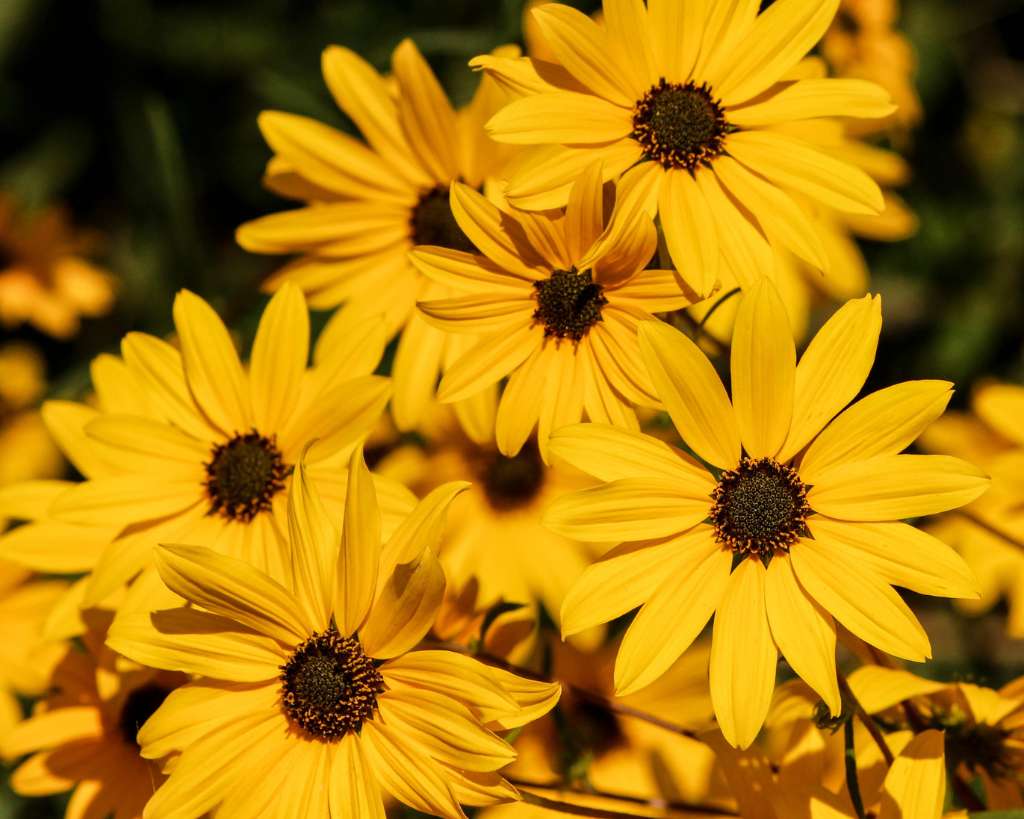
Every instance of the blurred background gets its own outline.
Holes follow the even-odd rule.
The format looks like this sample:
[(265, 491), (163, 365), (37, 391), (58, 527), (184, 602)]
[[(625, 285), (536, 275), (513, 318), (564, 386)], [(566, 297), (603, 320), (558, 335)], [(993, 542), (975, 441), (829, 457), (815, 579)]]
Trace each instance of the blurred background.
[[(88, 362), (99, 352), (116, 350), (121, 336), (132, 329), (169, 332), (173, 292), (187, 286), (206, 298), (248, 339), (264, 300), (257, 287), (277, 260), (245, 254), (233, 241), (234, 228), (243, 221), (282, 208), (281, 200), (261, 188), (260, 177), (269, 154), (255, 123), (261, 109), (283, 109), (352, 130), (329, 97), (319, 72), (321, 50), (331, 42), (350, 46), (384, 71), (392, 48), (406, 35), (414, 38), (457, 103), (467, 102), (476, 81), (466, 62), (500, 43), (521, 41), (522, 0), (257, 0), (79, 0), (0, 0), (0, 273), (30, 233), (37, 253), (64, 242), (113, 276), (115, 303), (104, 317), (84, 318), (78, 332), (44, 332), (29, 324), (0, 328), (0, 349), (15, 343), (38, 349), (45, 397), (80, 397), (88, 388)], [(924, 111), (919, 124), (881, 138), (908, 158), (914, 176), (901, 192), (920, 219), (917, 235), (900, 243), (864, 243), (874, 290), (882, 294), (885, 324), (871, 387), (913, 378), (946, 378), (958, 384), (953, 406), (966, 407), (972, 385), (988, 377), (1024, 383), (1024, 2), (1020, 0), (903, 0), (899, 23), (917, 55), (916, 84)], [(1024, 646), (1004, 636), (1002, 605), (981, 618), (952, 617), (948, 606), (922, 599), (911, 600), (933, 638), (937, 658), (924, 673), (981, 679), (993, 685), (1024, 672)], [(6, 792), (0, 800), (0, 817), (60, 815), (54, 803), (16, 801)], [(103, 287), (96, 283), (80, 312), (105, 312)], [(12, 401), (0, 395), (0, 418)], [(578, 2), (588, 12), (598, 4)]]

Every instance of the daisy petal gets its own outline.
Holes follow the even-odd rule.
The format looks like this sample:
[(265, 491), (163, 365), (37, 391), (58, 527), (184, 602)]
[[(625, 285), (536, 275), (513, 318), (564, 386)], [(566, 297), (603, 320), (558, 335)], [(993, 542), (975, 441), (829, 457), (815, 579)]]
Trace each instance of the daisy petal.
[(530, 297), (530, 292), (524, 289), (514, 297), (496, 297), (492, 295), (475, 295), (421, 302), (417, 305), (432, 326), (448, 332), (473, 333), (491, 333), (499, 331), (502, 326), (529, 321), (536, 306), (536, 301)]
[(532, 95), (516, 100), (504, 107), (487, 122), (487, 133), (497, 142), (513, 144), (566, 144), (581, 145), (613, 142), (628, 136), (633, 128), (629, 112), (594, 95), (563, 91)]
[(947, 688), (950, 684), (925, 679), (905, 670), (872, 665), (863, 665), (852, 672), (847, 679), (852, 691), (867, 713), (874, 714), (896, 705), (904, 700), (936, 693)]
[(254, 421), (258, 429), (270, 431), (279, 430), (294, 408), (297, 401), (299, 389), (308, 362), (310, 325), (307, 307), (301, 292), (292, 284), (286, 283), (271, 299), (260, 320), (254, 341), (250, 359), (250, 386)]
[(426, 548), (416, 560), (398, 565), (382, 582), (372, 609), (360, 630), (360, 639), (368, 656), (378, 659), (385, 659), (400, 655), (412, 649), (430, 630), (444, 597), (445, 587), (445, 575), (435, 554)]
[(808, 501), (816, 511), (834, 518), (857, 521), (890, 521), (935, 514), (965, 505), (979, 496), (988, 488), (989, 480), (981, 470), (966, 461), (948, 456), (932, 455), (889, 455), (838, 465), (822, 471), (808, 494)]
[(318, 492), (310, 481), (306, 465), (301, 459), (294, 470), (288, 496), (287, 513), (290, 553), (291, 575), (294, 579), (295, 594), (306, 621), (310, 623), (315, 631), (324, 631), (330, 623), (333, 603), (333, 581), (338, 543), (338, 533), (331, 521)]
[(348, 464), (348, 479), (341, 539), (341, 547), (338, 559), (334, 610), (338, 626), (343, 635), (348, 636), (356, 632), (367, 618), (376, 590), (381, 547), (381, 518), (373, 482), (364, 460), (362, 446), (354, 450)]
[(984, 384), (977, 389), (973, 399), (973, 409), (990, 426), (1012, 441), (1024, 444), (1024, 430), (1020, 421), (1024, 416), (1024, 389), (1016, 385), (1002, 384)]
[[(656, 63), (660, 71), (668, 81), (681, 83), (689, 79), (701, 48), (701, 42), (709, 5), (708, 0), (691, 0), (681, 3), (674, 0), (651, 0), (648, 4), (648, 30)], [(651, 77), (651, 82), (655, 81), (658, 77)]]
[(771, 246), (751, 215), (742, 211), (731, 194), (727, 193), (717, 175), (713, 173), (702, 173), (695, 178), (713, 216), (720, 239), (719, 246), (723, 262), (742, 288), (747, 289), (762, 276), (770, 273), (775, 265)]
[[(420, 314), (412, 314), (399, 337), (391, 373), (394, 380), (394, 391), (391, 410), (395, 424), (400, 431), (415, 430), (433, 401), (441, 367), (447, 335), (443, 330), (454, 328), (456, 332), (464, 331), (464, 326), (457, 321), (439, 327), (432, 319)], [(461, 298), (426, 303), (433, 305), (464, 301)], [(478, 297), (467, 297), (465, 301), (474, 300)]]
[(942, 815), (946, 797), (946, 766), (944, 752), (945, 745), (943, 732), (931, 729), (914, 736), (896, 758), (885, 777), (879, 819), (902, 819), (906, 817), (937, 817)]
[(133, 475), (96, 479), (73, 485), (54, 502), (51, 512), (54, 518), (60, 521), (91, 526), (108, 526), (114, 518), (124, 525), (166, 517), (178, 513), (200, 502), (203, 495), (202, 486), (193, 480), (151, 481)]
[(36, 714), (20, 722), (10, 730), (6, 732), (0, 749), (5, 759), (10, 759), (48, 747), (52, 747), (78, 741), (97, 740), (103, 738), (103, 726), (99, 709), (92, 705), (62, 707)]
[(689, 173), (681, 170), (674, 170), (667, 173), (660, 192), (659, 207), (661, 222), (669, 252), (681, 276), (690, 283), (701, 297), (709, 296), (718, 282), (720, 254), (718, 236), (713, 215), (700, 187)]
[(768, 712), (775, 684), (777, 652), (769, 627), (765, 605), (765, 567), (758, 559), (744, 559), (731, 575), (717, 608), (714, 621), (710, 665), (711, 698), (721, 731), (730, 744), (741, 749), (749, 747), (758, 734)]
[(376, 779), (364, 752), (359, 737), (348, 733), (337, 745), (331, 768), (329, 799), (330, 815), (334, 819), (386, 819), (383, 803)]
[(732, 555), (717, 544), (705, 529), (696, 535), (673, 560), (661, 576), (663, 581), (641, 609), (627, 630), (616, 657), (614, 673), (616, 695), (622, 697), (640, 690), (660, 678), (698, 636), (719, 604), (729, 582)]
[(565, 215), (565, 230), (569, 254), (572, 260), (579, 260), (596, 241), (603, 231), (603, 170), (601, 162), (593, 162), (581, 175), (571, 188)]
[(680, 332), (660, 321), (647, 321), (639, 324), (639, 342), (642, 355), (658, 395), (665, 404), (677, 430), (686, 442), (700, 458), (723, 469), (732, 469), (738, 464), (740, 456), (740, 436), (732, 406), (717, 374), (707, 358), (694, 343)]
[(501, 211), (478, 192), (461, 183), (456, 182), (451, 186), (450, 195), (452, 214), (461, 229), (474, 245), (493, 262), (510, 273), (532, 280), (538, 277), (536, 271), (541, 263), (531, 249), (522, 227), (509, 215)]
[(495, 439), (500, 452), (507, 457), (514, 457), (526, 442), (539, 419), (544, 399), (543, 390), (537, 387), (546, 383), (556, 362), (554, 345), (544, 344), (535, 348), (523, 364), (510, 376), (501, 396), (495, 419)]
[(794, 120), (842, 116), (876, 118), (888, 116), (896, 110), (887, 91), (879, 85), (864, 80), (827, 78), (823, 79), (809, 79), (785, 84), (780, 91), (765, 99), (744, 107), (731, 109), (728, 115), (730, 123), (743, 128), (760, 127), (789, 122)]
[(472, 349), (466, 353), (445, 372), (438, 389), (438, 399), (445, 403), (461, 400), (488, 387), (507, 375), (521, 364), (538, 346), (543, 337), (541, 329), (525, 325), (515, 330), (495, 337), (489, 336), (481, 341)]
[(796, 578), (788, 554), (779, 554), (772, 558), (766, 573), (765, 604), (772, 636), (780, 651), (793, 669), (824, 701), (834, 716), (838, 716), (842, 707), (836, 672), (836, 632), (833, 618), (805, 593)]

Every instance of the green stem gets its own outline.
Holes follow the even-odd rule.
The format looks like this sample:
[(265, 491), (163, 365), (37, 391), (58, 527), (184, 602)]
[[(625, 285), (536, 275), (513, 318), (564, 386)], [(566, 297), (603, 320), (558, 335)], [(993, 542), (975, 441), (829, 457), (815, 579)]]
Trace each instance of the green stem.
[(866, 816), (860, 791), (854, 743), (854, 736), (853, 719), (848, 719), (844, 726), (844, 738), (846, 783), (852, 804), (858, 819), (866, 819)]

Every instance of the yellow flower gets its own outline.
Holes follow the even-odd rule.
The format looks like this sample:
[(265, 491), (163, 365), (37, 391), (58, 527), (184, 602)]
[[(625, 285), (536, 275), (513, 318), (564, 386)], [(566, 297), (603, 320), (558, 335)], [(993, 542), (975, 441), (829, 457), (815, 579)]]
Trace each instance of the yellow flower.
[(0, 195), (0, 323), (9, 328), (28, 323), (56, 338), (65, 339), (78, 333), (80, 317), (102, 316), (110, 310), (114, 297), (114, 280), (110, 274), (87, 261), (80, 255), (88, 244), (85, 237), (73, 234), (63, 211), (47, 210), (35, 215), (18, 214), (9, 197)]
[[(227, 329), (207, 302), (185, 290), (175, 300), (174, 317), (182, 351), (153, 336), (131, 332), (122, 343), (123, 359), (102, 356), (92, 369), (100, 407), (49, 401), (42, 410), (51, 431), (70, 461), (88, 480), (69, 486), (38, 484), (34, 502), (46, 513), (28, 533), (17, 529), (0, 542), (0, 555), (42, 571), (92, 571), (82, 605), (96, 605), (151, 564), (152, 546), (157, 542), (201, 542), (264, 567), (278, 567), (283, 559), (286, 495), (292, 468), (309, 441), (317, 440), (307, 455), (311, 470), (321, 478), (325, 494), (337, 509), (344, 497), (343, 466), (353, 447), (371, 430), (389, 398), (389, 380), (372, 375), (386, 342), (380, 319), (334, 321), (320, 336), (309, 369), (309, 316), (300, 291), (288, 284), (273, 297), (260, 320), (248, 368), (241, 363)], [(409, 510), (412, 495), (391, 483), (384, 500), (389, 521)], [(163, 587), (152, 570), (134, 600), (145, 607)], [(107, 537), (107, 546), (97, 558), (94, 537), (82, 537), (82, 528)]]
[(512, 204), (533, 210), (564, 205), (575, 176), (596, 159), (603, 160), (605, 179), (622, 177), (622, 187), (658, 213), (672, 260), (703, 296), (710, 292), (724, 267), (746, 287), (757, 273), (770, 268), (772, 246), (786, 247), (819, 269), (827, 269), (827, 256), (814, 221), (793, 198), (794, 192), (839, 210), (872, 215), (882, 210), (883, 200), (878, 187), (866, 174), (784, 129), (789, 122), (827, 117), (881, 117), (894, 110), (884, 89), (862, 80), (806, 79), (792, 74), (800, 61), (821, 37), (835, 14), (839, 1), (778, 0), (760, 15), (756, 3), (673, 0), (605, 0), (603, 24), (563, 4), (544, 4), (532, 12), (556, 63), (480, 56), (472, 62), (525, 95), (497, 113), (486, 126), (497, 141), (537, 146), (511, 168), (507, 196)]
[(989, 611), (1004, 595), (1009, 605), (1006, 627), (1008, 635), (1015, 638), (1024, 637), (1024, 518), (1024, 432), (1020, 419), (1024, 417), (1024, 386), (994, 382), (979, 386), (972, 395), (972, 413), (949, 413), (922, 436), (922, 445), (930, 451), (973, 458), (993, 476), (992, 490), (963, 510), (965, 514), (949, 514), (930, 524), (930, 528), (957, 548), (978, 577), (981, 595), (978, 600), (958, 601), (963, 612), (974, 615)]
[(0, 745), (4, 757), (10, 759), (26, 754), (32, 754), (10, 776), (11, 789), (23, 796), (44, 796), (73, 790), (65, 815), (67, 819), (116, 815), (120, 819), (140, 819), (147, 799), (162, 778), (158, 765), (142, 757), (136, 737), (139, 728), (177, 686), (185, 681), (182, 675), (129, 665), (103, 645), (104, 629), (98, 625), (85, 635), (85, 651), (68, 647), (53, 674), (50, 693), (33, 715), (16, 727)]
[(111, 631), (110, 645), (141, 662), (200, 676), (170, 697), (139, 734), (146, 758), (181, 752), (167, 780), (147, 806), (148, 817), (197, 817), (218, 806), (220, 816), (278, 815), (383, 818), (383, 792), (424, 813), (463, 818), (461, 804), (490, 804), (517, 796), (497, 772), (516, 757), (512, 748), (493, 732), (521, 725), (554, 706), (559, 686), (532, 682), (451, 651), (413, 650), (429, 630), (444, 592), (444, 576), (433, 551), (441, 537), (446, 508), (466, 484), (445, 484), (422, 501), (382, 547), (380, 515), (371, 477), (357, 448), (350, 462), (341, 537), (301, 462), (290, 490), (287, 525), (291, 547), (289, 565), (273, 576), (200, 546), (159, 546), (157, 558), (162, 578), (192, 606), (122, 619)]
[[(31, 479), (56, 477), (63, 470), (63, 460), (48, 435), (38, 411), (32, 408), (46, 390), (44, 362), (41, 356), (33, 347), (13, 343), (0, 347), (0, 486)], [(0, 516), (0, 530), (4, 527)]]
[(438, 371), (466, 346), (463, 339), (449, 337), (426, 324), (413, 307), (418, 299), (443, 297), (447, 290), (426, 280), (408, 263), (407, 254), (418, 243), (467, 250), (472, 249), (452, 218), (448, 200), (449, 184), (457, 179), (480, 189), (501, 169), (510, 150), (489, 140), (482, 125), (504, 100), (491, 80), (482, 81), (471, 104), (455, 112), (438, 81), (412, 41), (407, 39), (392, 54), (393, 84), (348, 48), (332, 46), (323, 53), (323, 76), (339, 107), (364, 135), (367, 144), (312, 119), (270, 110), (260, 115), (260, 128), (275, 154), (268, 168), (266, 184), (280, 195), (305, 203), (303, 207), (257, 219), (240, 226), (236, 239), (251, 252), (302, 255), (278, 271), (265, 285), (272, 290), (289, 280), (305, 291), (313, 308), (324, 309), (346, 304), (346, 310), (362, 315), (385, 315), (389, 336), (401, 330), (392, 373), (395, 385), (392, 411), (400, 429), (414, 429), (433, 398)]
[(58, 642), (45, 640), (43, 636), (44, 625), (53, 607), (66, 592), (67, 583), (57, 580), (33, 580), (28, 570), (0, 561), (0, 620), (3, 624), (4, 639), (0, 646), (0, 742), (21, 718), (21, 707), (16, 697), (38, 697), (45, 693), (54, 667), (64, 652), (64, 646)]
[(650, 684), (686, 649), (714, 613), (711, 684), (715, 712), (727, 741), (743, 748), (753, 741), (769, 709), (779, 651), (836, 714), (841, 706), (835, 672), (835, 621), (885, 652), (920, 661), (931, 653), (926, 633), (891, 584), (927, 594), (955, 597), (975, 594), (969, 569), (950, 547), (899, 520), (954, 508), (980, 496), (989, 482), (975, 466), (951, 457), (898, 454), (947, 406), (951, 384), (940, 381), (908, 382), (875, 392), (842, 411), (861, 389), (871, 369), (881, 325), (880, 300), (870, 296), (846, 303), (821, 329), (797, 364), (784, 306), (771, 283), (764, 279), (741, 303), (731, 353), (732, 401), (710, 363), (689, 339), (661, 322), (640, 325), (640, 345), (645, 363), (681, 437), (709, 469), (657, 439), (599, 424), (568, 427), (552, 436), (552, 454), (608, 483), (555, 501), (546, 514), (547, 525), (567, 536), (612, 543), (627, 541), (586, 571), (566, 600), (562, 614), (563, 633), (569, 634), (643, 606), (626, 633), (616, 664), (616, 691), (622, 695)]
[(446, 371), (438, 390), (440, 401), (451, 402), (476, 394), (509, 375), (496, 416), (495, 431), (498, 449), (508, 457), (516, 456), (536, 426), (541, 455), (547, 460), (547, 442), (552, 430), (583, 417), (638, 429), (634, 405), (658, 406), (650, 381), (640, 366), (635, 327), (656, 312), (674, 310), (690, 304), (673, 270), (643, 270), (656, 251), (657, 237), (651, 218), (635, 203), (619, 207), (606, 226), (602, 213), (601, 166), (594, 164), (576, 182), (565, 214), (502, 210), (465, 185), (453, 184), (451, 196), (452, 211), (459, 225), (481, 253), (475, 254), (440, 248), (417, 248), (410, 257), (415, 265), (433, 279), (462, 292), (455, 298), (419, 303), (429, 322), (444, 330), (479, 337), (475, 344)]

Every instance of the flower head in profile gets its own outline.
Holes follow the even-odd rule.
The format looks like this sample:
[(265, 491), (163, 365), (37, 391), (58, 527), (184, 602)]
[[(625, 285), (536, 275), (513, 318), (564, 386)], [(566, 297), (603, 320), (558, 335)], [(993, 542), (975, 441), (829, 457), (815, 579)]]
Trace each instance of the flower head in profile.
[[(0, 554), (12, 549), (19, 563), (50, 572), (64, 560), (64, 571), (92, 571), (83, 602), (93, 606), (151, 565), (152, 546), (162, 540), (200, 542), (268, 568), (282, 564), (286, 501), (292, 471), (308, 439), (318, 440), (307, 456), (310, 472), (323, 477), (323, 493), (337, 509), (344, 495), (343, 468), (349, 454), (377, 421), (389, 397), (389, 380), (372, 374), (386, 344), (380, 319), (336, 320), (321, 333), (310, 367), (309, 315), (301, 293), (290, 284), (275, 294), (262, 315), (247, 366), (241, 362), (228, 330), (211, 306), (191, 292), (181, 291), (174, 302), (174, 316), (180, 349), (145, 333), (129, 333), (122, 342), (122, 358), (102, 356), (92, 366), (99, 407), (64, 401), (47, 402), (42, 411), (53, 436), (86, 481), (65, 487), (39, 481), (29, 509), (46, 504), (48, 517), (23, 534), (19, 528), (0, 544)], [(403, 513), (409, 509), (410, 493), (397, 487), (386, 494), (389, 521), (395, 508)], [(89, 563), (80, 562), (95, 539), (80, 529), (106, 533), (107, 547)], [(31, 560), (34, 543), (39, 565)], [(151, 602), (140, 592), (139, 604)], [(155, 573), (147, 577), (159, 587)]]
[(555, 501), (545, 519), (555, 531), (582, 539), (622, 544), (586, 571), (563, 605), (563, 633), (571, 633), (642, 607), (626, 633), (616, 663), (616, 690), (622, 695), (648, 686), (686, 649), (714, 614), (710, 675), (714, 710), (727, 741), (744, 748), (753, 741), (768, 711), (779, 652), (836, 714), (841, 709), (835, 669), (836, 623), (885, 652), (920, 662), (931, 653), (928, 636), (892, 585), (931, 595), (964, 597), (976, 594), (971, 572), (951, 548), (901, 520), (958, 507), (981, 495), (989, 482), (975, 466), (953, 457), (900, 454), (947, 406), (951, 384), (940, 381), (905, 382), (870, 394), (843, 410), (862, 388), (872, 366), (881, 324), (880, 302), (870, 295), (847, 303), (821, 328), (797, 364), (792, 337), (779, 294), (766, 278), (741, 304), (731, 350), (731, 400), (709, 361), (685, 335), (659, 322), (640, 326), (640, 347), (651, 376), (679, 434), (704, 465), (655, 438), (602, 425), (577, 425), (554, 434), (551, 453), (608, 483)]
[(199, 676), (169, 698), (138, 734), (146, 758), (181, 752), (167, 780), (148, 803), (147, 817), (197, 817), (213, 809), (234, 817), (281, 815), (384, 818), (384, 793), (419, 811), (446, 817), (464, 817), (460, 804), (490, 804), (516, 798), (516, 791), (496, 772), (515, 758), (515, 751), (493, 731), (519, 726), (554, 706), (559, 686), (529, 681), (452, 651), (414, 650), (431, 627), (446, 584), (434, 551), (441, 536), (445, 509), (466, 484), (448, 483), (426, 497), (381, 545), (381, 519), (372, 480), (358, 448), (350, 461), (344, 516), (340, 534), (300, 462), (290, 489), (288, 516), (291, 561), (272, 577), (242, 562), (196, 546), (160, 546), (157, 559), (163, 580), (190, 606), (123, 618), (112, 628), (109, 644), (140, 662)]
[(593, 165), (576, 180), (565, 214), (502, 210), (465, 185), (453, 184), (450, 200), (457, 223), (478, 251), (474, 253), (440, 248), (417, 248), (411, 255), (412, 262), (429, 277), (459, 292), (454, 298), (419, 303), (426, 320), (446, 332), (475, 336), (475, 344), (451, 365), (440, 383), (439, 398), (446, 403), (476, 394), (508, 376), (496, 415), (495, 433), (498, 449), (509, 458), (518, 453), (536, 426), (541, 456), (547, 458), (548, 437), (554, 429), (584, 417), (637, 430), (636, 405), (658, 406), (651, 383), (640, 364), (636, 333), (637, 323), (654, 318), (652, 313), (678, 309), (691, 303), (674, 271), (645, 269), (656, 251), (657, 235), (651, 219), (636, 202), (619, 203), (611, 217), (605, 218), (600, 165)]
[[(391, 411), (402, 431), (414, 428), (433, 399), (438, 372), (465, 346), (463, 339), (449, 337), (425, 323), (414, 307), (417, 300), (443, 297), (447, 290), (427, 280), (410, 265), (406, 255), (416, 245), (437, 245), (466, 251), (472, 248), (453, 219), (448, 200), (450, 183), (458, 180), (479, 190), (493, 181), (509, 156), (509, 148), (490, 141), (482, 126), (499, 107), (505, 96), (488, 77), (482, 80), (470, 105), (456, 111), (416, 45), (406, 38), (395, 50), (391, 58), (392, 77), (384, 77), (350, 49), (332, 45), (322, 54), (323, 77), (338, 106), (363, 134), (365, 142), (306, 117), (274, 111), (263, 112), (258, 123), (274, 154), (264, 181), (275, 192), (303, 206), (256, 219), (239, 227), (236, 238), (245, 249), (255, 253), (299, 255), (267, 280), (268, 290), (290, 280), (306, 294), (313, 308), (324, 309), (344, 304), (347, 311), (362, 315), (384, 314), (389, 336), (401, 330), (392, 373), (396, 387)], [(474, 426), (476, 413), (468, 410), (464, 417), (468, 432), (487, 426)]]
[(598, 158), (604, 163), (605, 179), (621, 177), (622, 187), (659, 215), (670, 257), (703, 296), (710, 292), (723, 266), (747, 286), (754, 271), (769, 269), (771, 246), (785, 247), (823, 271), (829, 265), (815, 221), (794, 198), (794, 193), (840, 210), (869, 215), (884, 207), (878, 187), (865, 173), (784, 129), (790, 122), (833, 117), (882, 117), (894, 111), (887, 92), (866, 80), (803, 78), (795, 68), (830, 25), (840, 1), (778, 0), (760, 14), (758, 3), (687, 0), (605, 0), (601, 23), (564, 4), (544, 4), (532, 12), (554, 62), (482, 56), (471, 62), (522, 95), (489, 120), (488, 130), (497, 141), (535, 146), (511, 167), (507, 195), (512, 204), (533, 210), (565, 205), (575, 175)]
[(89, 237), (73, 232), (64, 213), (56, 208), (33, 214), (19, 213), (11, 199), (0, 194), (0, 323), (7, 329), (26, 323), (57, 339), (68, 339), (78, 332), (81, 318), (101, 316), (109, 312), (114, 300), (114, 277), (85, 259), (82, 254), (89, 250)]
[(122, 819), (140, 819), (153, 789), (163, 778), (157, 763), (141, 756), (136, 733), (174, 689), (186, 681), (182, 674), (139, 667), (120, 658), (102, 644), (106, 634), (105, 622), (95, 621), (83, 637), (84, 650), (66, 645), (49, 681), (49, 692), (35, 713), (8, 733), (0, 745), (5, 760), (30, 755), (11, 774), (10, 785), (18, 795), (35, 797), (72, 792), (65, 815), (69, 819), (92, 816), (116, 816)]

